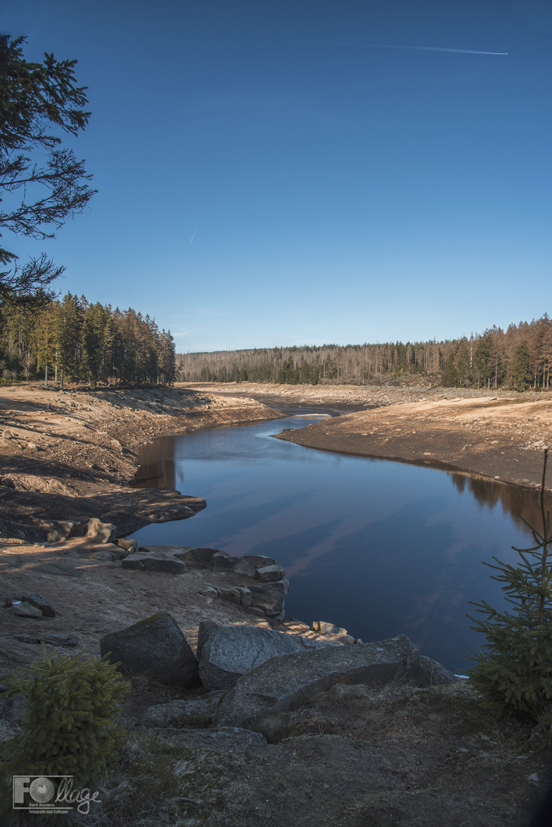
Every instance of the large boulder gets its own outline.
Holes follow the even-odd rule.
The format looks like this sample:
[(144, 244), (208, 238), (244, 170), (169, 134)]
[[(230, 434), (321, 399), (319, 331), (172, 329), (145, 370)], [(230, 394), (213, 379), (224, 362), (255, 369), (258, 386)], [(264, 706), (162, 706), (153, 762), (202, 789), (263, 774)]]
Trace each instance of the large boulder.
[(210, 628), (208, 639), (202, 643), (199, 670), (202, 684), (210, 690), (217, 689), (227, 689), (234, 685), (240, 676), (272, 659), (285, 655), (303, 653), (311, 648), (331, 646), (325, 643), (267, 629), (249, 626), (228, 626), (216, 629)]
[[(296, 708), (314, 692), (327, 689), (339, 682), (358, 683), (368, 685), (383, 685), (399, 679), (413, 685), (427, 685), (427, 670), (420, 660), (420, 651), (404, 634), (395, 638), (353, 646), (326, 646), (322, 649), (279, 657), (266, 662), (239, 678), (235, 685), (225, 696), (219, 708), (216, 720), (218, 726), (234, 726), (255, 729), (256, 721), (266, 714), (286, 711)], [(203, 651), (209, 647), (209, 641)]]
[(137, 623), (121, 631), (106, 635), (100, 641), (101, 656), (108, 654), (111, 663), (120, 663), (122, 672), (130, 675), (135, 674), (146, 675), (161, 681), (175, 685), (193, 686), (198, 684), (198, 663), (192, 650), (173, 617), (168, 612), (160, 612)]

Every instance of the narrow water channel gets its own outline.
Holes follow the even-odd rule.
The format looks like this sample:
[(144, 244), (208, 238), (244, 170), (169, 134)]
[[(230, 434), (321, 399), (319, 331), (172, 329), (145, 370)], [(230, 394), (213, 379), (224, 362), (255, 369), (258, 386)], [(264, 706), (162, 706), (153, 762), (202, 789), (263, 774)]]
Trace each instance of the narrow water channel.
[(137, 485), (144, 487), (167, 487), (207, 499), (207, 508), (189, 520), (148, 526), (132, 535), (137, 541), (223, 549), (232, 555), (259, 554), (270, 556), (286, 569), (291, 591), (286, 601), (286, 615), (310, 622), (321, 619), (335, 623), (367, 642), (406, 633), (425, 654), (463, 675), (470, 666), (466, 645), (477, 650), (485, 638), (471, 630), (466, 614), (475, 612), (470, 602), (484, 599), (497, 608), (504, 606), (503, 593), (482, 560), (493, 563), (493, 556), (515, 565), (519, 556), (510, 546), (527, 547), (532, 545), (530, 533), (518, 516), (518, 510), (528, 519), (537, 519), (538, 494), (488, 480), (405, 464), (319, 451), (271, 438), (285, 428), (300, 428), (315, 420), (302, 417), (244, 426), (203, 430), (191, 434), (159, 438), (141, 449)]

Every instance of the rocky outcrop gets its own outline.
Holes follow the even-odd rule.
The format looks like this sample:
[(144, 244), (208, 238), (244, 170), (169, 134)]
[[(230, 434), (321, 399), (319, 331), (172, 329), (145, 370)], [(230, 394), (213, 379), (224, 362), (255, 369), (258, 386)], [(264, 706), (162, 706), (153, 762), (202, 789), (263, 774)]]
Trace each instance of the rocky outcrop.
[(289, 582), (285, 577), (285, 570), (271, 558), (258, 555), (248, 555), (241, 557), (233, 557), (225, 551), (207, 548), (195, 548), (173, 545), (148, 544), (132, 551), (122, 562), (122, 567), (126, 569), (153, 571), (162, 571), (174, 574), (184, 574), (187, 568), (206, 569), (218, 573), (231, 573), (243, 578), (242, 582), (223, 586), (208, 584), (202, 588), (202, 594), (227, 600), (243, 608), (245, 612), (279, 622), (285, 618), (284, 608), (285, 598), (289, 591)]
[[(386, 640), (354, 646), (333, 647), (275, 658), (239, 678), (235, 685), (225, 696), (220, 705), (216, 719), (218, 726), (235, 726), (255, 729), (263, 716), (295, 709), (315, 692), (327, 689), (339, 682), (357, 683), (373, 686), (379, 686), (398, 681), (415, 686), (428, 686), (431, 679), (420, 659), (420, 650), (404, 635)], [(448, 683), (459, 680), (448, 672)]]
[(145, 727), (156, 727), (160, 728), (167, 727), (188, 727), (200, 729), (210, 727), (217, 709), (224, 694), (222, 691), (217, 691), (193, 700), (175, 700), (167, 703), (154, 705), (148, 708), (140, 717), (139, 724)]
[(233, 686), (240, 677), (266, 662), (274, 658), (295, 653), (303, 653), (309, 649), (330, 647), (332, 644), (307, 639), (297, 636), (262, 628), (247, 626), (231, 626), (214, 628), (217, 624), (211, 624), (210, 633), (204, 643), (205, 629), (201, 630), (202, 644), (199, 671), (202, 684), (209, 690), (219, 689), (226, 690)]
[(165, 612), (160, 612), (121, 631), (104, 636), (100, 641), (101, 656), (107, 655), (111, 663), (120, 663), (122, 672), (131, 675), (142, 674), (170, 684), (190, 687), (199, 683), (198, 664), (194, 654), (178, 625), (171, 615)]

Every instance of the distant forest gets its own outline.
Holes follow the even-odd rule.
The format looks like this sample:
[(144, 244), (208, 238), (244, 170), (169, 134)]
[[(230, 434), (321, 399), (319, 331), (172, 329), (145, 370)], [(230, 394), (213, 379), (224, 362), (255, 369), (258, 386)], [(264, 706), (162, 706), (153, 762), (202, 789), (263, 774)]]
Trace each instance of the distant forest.
[(367, 384), (407, 376), (427, 376), (447, 387), (508, 388), (519, 390), (534, 389), (549, 389), (552, 360), (552, 322), (546, 313), (541, 319), (510, 325), (506, 331), (495, 327), (467, 338), (440, 341), (352, 345), (343, 346), (331, 345), (176, 354), (177, 377), (184, 382), (251, 382), (301, 384)]
[(84, 298), (69, 293), (61, 300), (48, 301), (40, 308), (8, 301), (0, 305), (0, 376), (4, 379), (42, 379), (63, 385), (63, 381), (82, 382), (94, 387), (98, 384), (170, 384), (175, 381), (176, 371), (174, 342), (170, 332), (160, 331), (154, 320), (131, 309), (121, 311), (99, 303), (91, 304)]

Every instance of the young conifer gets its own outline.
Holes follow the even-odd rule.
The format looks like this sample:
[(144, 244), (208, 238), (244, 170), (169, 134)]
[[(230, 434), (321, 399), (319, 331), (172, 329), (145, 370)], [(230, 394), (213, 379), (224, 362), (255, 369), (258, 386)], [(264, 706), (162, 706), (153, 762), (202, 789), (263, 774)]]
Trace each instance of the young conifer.
[(535, 545), (527, 549), (515, 549), (522, 559), (516, 568), (493, 557), (498, 565), (486, 564), (500, 573), (491, 577), (501, 583), (508, 602), (514, 608), (500, 613), (485, 601), (472, 604), (484, 618), (478, 619), (467, 616), (477, 624), (471, 628), (486, 635), (487, 642), (478, 654), (472, 651), (478, 664), (470, 671), (471, 682), (483, 697), (483, 705), (496, 714), (513, 713), (522, 717), (538, 718), (552, 708), (552, 560), (549, 556), (549, 548), (552, 544), (549, 512), (545, 510), (545, 488), (548, 448), (544, 454), (544, 463), (540, 496), (542, 530), (538, 530), (522, 517), (523, 522), (531, 529)]
[(131, 685), (123, 681), (115, 666), (104, 658), (93, 657), (83, 660), (81, 652), (75, 656), (47, 657), (43, 646), (43, 659), (18, 676), (11, 675), (7, 697), (21, 694), (25, 697), (26, 707), (21, 723), (21, 733), (13, 739), (3, 744), (0, 755), (0, 774), (9, 782), (13, 774), (42, 775), (73, 775), (76, 785), (103, 771), (116, 761), (124, 739), (124, 733), (116, 720), (122, 698)]

